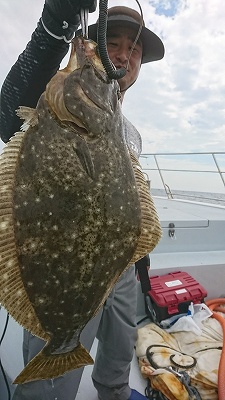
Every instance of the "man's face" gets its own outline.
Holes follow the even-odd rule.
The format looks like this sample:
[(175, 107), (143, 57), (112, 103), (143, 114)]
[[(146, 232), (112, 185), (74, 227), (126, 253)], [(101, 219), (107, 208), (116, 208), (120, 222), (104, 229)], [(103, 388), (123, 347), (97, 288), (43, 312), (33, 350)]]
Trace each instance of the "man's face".
[[(117, 69), (123, 67), (127, 68), (127, 72), (125, 76), (118, 81), (120, 86), (121, 92), (125, 91), (134, 83), (138, 76), (140, 70), (142, 55), (142, 44), (138, 41), (130, 56), (130, 51), (136, 37), (136, 33), (131, 28), (125, 27), (111, 27), (107, 34), (107, 46), (108, 52), (110, 59)], [(127, 67), (128, 58), (129, 58), (129, 62)]]

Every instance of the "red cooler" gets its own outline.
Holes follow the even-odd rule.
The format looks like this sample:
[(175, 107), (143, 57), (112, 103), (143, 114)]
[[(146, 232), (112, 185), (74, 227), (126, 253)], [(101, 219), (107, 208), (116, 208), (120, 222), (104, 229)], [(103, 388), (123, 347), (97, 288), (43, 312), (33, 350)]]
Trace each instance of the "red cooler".
[(192, 301), (194, 304), (204, 302), (204, 298), (208, 295), (206, 291), (192, 276), (185, 272), (179, 271), (160, 276), (154, 276), (150, 278), (151, 290), (147, 293), (151, 300), (151, 303), (154, 314), (154, 319), (156, 318), (157, 322), (161, 322), (162, 320), (167, 319), (175, 315), (186, 313), (188, 312), (188, 307)]

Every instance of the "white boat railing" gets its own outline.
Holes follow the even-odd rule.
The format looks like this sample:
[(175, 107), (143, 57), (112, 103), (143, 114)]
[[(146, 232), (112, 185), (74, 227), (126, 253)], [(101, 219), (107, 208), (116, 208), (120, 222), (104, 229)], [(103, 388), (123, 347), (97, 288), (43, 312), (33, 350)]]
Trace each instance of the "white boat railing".
[(225, 205), (225, 152), (184, 152), (182, 153), (148, 153), (140, 155), (140, 161), (153, 195), (165, 195), (169, 198), (187, 198), (199, 201), (213, 202), (218, 204)]

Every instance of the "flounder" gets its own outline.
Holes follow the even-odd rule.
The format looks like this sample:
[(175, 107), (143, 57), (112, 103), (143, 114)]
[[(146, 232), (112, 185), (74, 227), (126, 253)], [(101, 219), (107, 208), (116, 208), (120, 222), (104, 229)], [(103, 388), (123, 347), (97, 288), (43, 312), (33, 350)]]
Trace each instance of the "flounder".
[(54, 378), (71, 370), (94, 362), (79, 341), (80, 333), (89, 320), (97, 313), (118, 279), (127, 267), (152, 250), (160, 238), (161, 230), (156, 211), (138, 161), (129, 151), (123, 136), (122, 115), (120, 104), (118, 83), (108, 79), (97, 53), (95, 43), (81, 37), (73, 40), (71, 54), (67, 67), (57, 72), (48, 84), (35, 109), (21, 107), (18, 113), (25, 121), (22, 132), (17, 132), (4, 149), (0, 161), (0, 300), (14, 319), (26, 329), (46, 341), (45, 347), (24, 369), (16, 379), (14, 383), (22, 383), (34, 380)]

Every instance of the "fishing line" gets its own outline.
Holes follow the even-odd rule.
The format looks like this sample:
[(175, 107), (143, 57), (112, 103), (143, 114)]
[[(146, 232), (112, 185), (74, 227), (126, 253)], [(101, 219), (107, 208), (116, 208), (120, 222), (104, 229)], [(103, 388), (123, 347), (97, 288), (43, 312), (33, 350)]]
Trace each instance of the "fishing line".
[[(0, 367), (5, 383), (7, 390), (8, 396), (8, 400), (12, 399), (11, 398), (10, 388), (8, 382), (7, 377), (6, 375), (2, 364), (1, 357), (0, 358)], [(7, 315), (5, 325), (0, 341), (0, 348), (3, 341), (7, 328), (9, 320), (9, 315), (7, 312)]]
[(128, 58), (127, 64), (125, 68), (116, 69), (114, 65), (111, 61), (108, 54), (107, 47), (107, 40), (106, 36), (107, 30), (108, 5), (108, 0), (100, 0), (99, 5), (99, 19), (97, 33), (97, 37), (98, 49), (101, 60), (109, 79), (114, 79), (118, 80), (125, 76), (128, 68), (130, 58), (133, 51), (139, 39), (142, 30), (143, 24), (143, 14), (141, 6), (138, 0), (135, 0), (139, 6), (142, 23), (140, 25), (137, 34), (130, 51)]

